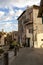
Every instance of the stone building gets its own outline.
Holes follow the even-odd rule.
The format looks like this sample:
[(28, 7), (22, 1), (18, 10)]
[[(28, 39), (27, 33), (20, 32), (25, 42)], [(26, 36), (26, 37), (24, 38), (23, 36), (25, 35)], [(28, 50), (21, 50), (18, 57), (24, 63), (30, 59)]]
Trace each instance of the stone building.
[(6, 43), (5, 39), (7, 35), (5, 32), (0, 32), (0, 46), (6, 45)]
[(18, 36), (19, 42), (21, 45), (25, 45), (29, 47), (33, 47), (32, 46), (36, 48), (39, 48), (43, 46), (43, 25), (42, 18), (39, 18), (38, 15), (39, 10), (39, 6), (34, 5), (30, 7), (26, 7), (28, 8), (18, 17)]
[(12, 39), (12, 40), (18, 42), (18, 31), (13, 31), (12, 33), (11, 31)]

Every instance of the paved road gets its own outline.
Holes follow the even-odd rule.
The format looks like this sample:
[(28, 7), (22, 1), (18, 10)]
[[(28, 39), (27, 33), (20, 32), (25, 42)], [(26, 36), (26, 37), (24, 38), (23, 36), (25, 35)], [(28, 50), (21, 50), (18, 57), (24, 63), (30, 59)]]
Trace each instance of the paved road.
[(16, 57), (15, 58), (11, 64), (9, 65), (43, 65), (43, 49), (36, 49), (26, 48), (22, 48), (19, 52), (18, 56)]
[(15, 56), (14, 55), (14, 51), (10, 51), (8, 52), (9, 54), (8, 58), (9, 56), (9, 65), (10, 65), (13, 60), (14, 60)]

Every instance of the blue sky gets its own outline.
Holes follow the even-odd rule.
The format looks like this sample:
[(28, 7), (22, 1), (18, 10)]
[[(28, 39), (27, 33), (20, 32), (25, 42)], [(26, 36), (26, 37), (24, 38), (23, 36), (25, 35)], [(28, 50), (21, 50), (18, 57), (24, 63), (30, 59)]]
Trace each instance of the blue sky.
[(35, 4), (38, 5), (40, 4), (40, 0), (0, 0), (0, 32), (3, 28), (4, 30), (4, 31), (8, 32), (16, 30), (17, 32), (18, 28), (18, 23), (17, 19), (20, 15), (26, 8), (27, 6), (31, 6)]

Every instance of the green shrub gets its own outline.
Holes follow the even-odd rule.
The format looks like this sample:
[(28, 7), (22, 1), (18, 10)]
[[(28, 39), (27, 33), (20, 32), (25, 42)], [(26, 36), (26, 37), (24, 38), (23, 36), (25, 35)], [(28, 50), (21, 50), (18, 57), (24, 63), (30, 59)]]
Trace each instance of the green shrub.
[(13, 47), (14, 46), (18, 44), (15, 42), (12, 43)]

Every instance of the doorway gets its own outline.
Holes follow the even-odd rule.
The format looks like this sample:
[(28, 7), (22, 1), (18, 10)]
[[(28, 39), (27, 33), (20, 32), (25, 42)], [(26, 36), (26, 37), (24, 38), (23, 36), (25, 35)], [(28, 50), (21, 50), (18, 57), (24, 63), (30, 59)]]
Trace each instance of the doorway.
[(26, 46), (29, 47), (30, 47), (30, 38), (27, 38), (26, 41)]

